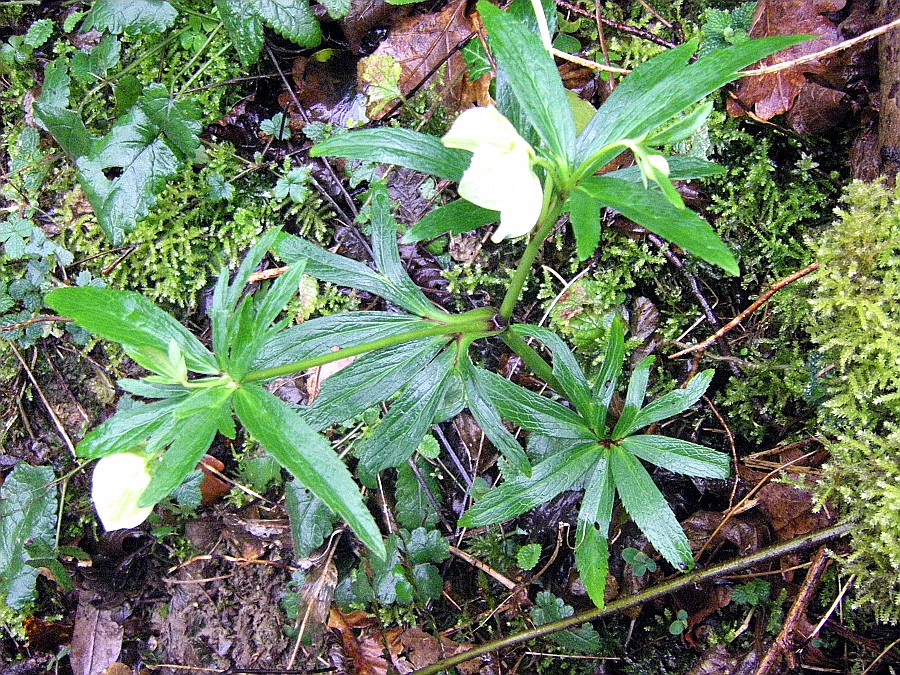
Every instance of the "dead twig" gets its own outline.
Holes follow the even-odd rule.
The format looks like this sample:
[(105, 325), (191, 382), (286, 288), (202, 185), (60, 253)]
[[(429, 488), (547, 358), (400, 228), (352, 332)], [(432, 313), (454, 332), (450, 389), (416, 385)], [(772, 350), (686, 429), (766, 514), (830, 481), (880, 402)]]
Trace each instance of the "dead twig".
[(756, 675), (767, 675), (782, 662), (783, 658), (786, 662), (789, 670), (794, 670), (797, 666), (797, 654), (795, 648), (795, 635), (798, 631), (799, 622), (805, 616), (806, 612), (831, 561), (826, 554), (826, 549), (823, 545), (813, 558), (802, 587), (786, 618), (779, 634), (769, 649), (756, 671)]
[(46, 316), (39, 316), (28, 320), (17, 323), (0, 326), (0, 333), (5, 332), (12, 332), (33, 325), (40, 323), (69, 323), (73, 320), (64, 317)]
[(807, 267), (775, 283), (752, 304), (714, 334), (702, 342), (682, 350), (668, 357), (671, 360), (697, 352), (703, 352), (739, 325), (750, 315), (771, 299), (778, 292), (798, 280), (819, 269), (819, 263), (813, 263)]
[(449, 552), (474, 567), (484, 572), (500, 583), (509, 590), (513, 590), (517, 587), (516, 583), (496, 570), (464, 551), (452, 545), (449, 548)]
[(434, 675), (451, 669), (457, 665), (486, 654), (541, 638), (576, 626), (597, 619), (624, 611), (678, 591), (762, 563), (814, 546), (819, 546), (831, 540), (845, 536), (852, 530), (852, 523), (843, 523), (787, 542), (781, 543), (725, 563), (684, 575), (650, 588), (638, 594), (609, 603), (603, 609), (597, 608), (514, 635), (484, 644), (424, 668), (414, 671), (412, 675)]
[(778, 72), (821, 59), (830, 56), (877, 37), (894, 29), (900, 27), (900, 18), (891, 22), (833, 46), (795, 59), (764, 67), (740, 72), (742, 77), (759, 76)]

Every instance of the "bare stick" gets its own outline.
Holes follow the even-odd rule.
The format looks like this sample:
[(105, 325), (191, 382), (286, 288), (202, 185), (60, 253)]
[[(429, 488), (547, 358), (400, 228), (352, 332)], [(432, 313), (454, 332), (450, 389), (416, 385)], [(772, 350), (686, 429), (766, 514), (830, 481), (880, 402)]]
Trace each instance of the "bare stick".
[(414, 671), (413, 675), (434, 675), (449, 670), (459, 664), (483, 655), (559, 632), (586, 622), (623, 611), (696, 584), (720, 577), (812, 546), (821, 545), (833, 539), (845, 536), (852, 530), (852, 524), (846, 523), (827, 528), (806, 536), (763, 549), (755, 553), (677, 578), (650, 588), (641, 593), (608, 604), (602, 609), (597, 608), (508, 637), (487, 643), (427, 667)]
[(678, 352), (668, 357), (671, 360), (697, 352), (703, 352), (739, 325), (750, 315), (771, 299), (775, 294), (787, 286), (819, 269), (819, 263), (813, 263), (807, 267), (775, 283), (752, 304), (714, 334), (702, 342)]

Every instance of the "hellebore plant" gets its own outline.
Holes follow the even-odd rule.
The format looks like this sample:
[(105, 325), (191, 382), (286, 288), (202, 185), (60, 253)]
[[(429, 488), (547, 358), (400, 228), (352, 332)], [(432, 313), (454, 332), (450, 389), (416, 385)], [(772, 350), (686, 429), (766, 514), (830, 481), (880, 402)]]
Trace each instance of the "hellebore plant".
[[(356, 450), (358, 480), (375, 487), (379, 472), (407, 463), (433, 424), (449, 419), (467, 407), (504, 459), (504, 482), (477, 501), (461, 522), (469, 527), (498, 523), (546, 502), (564, 490), (584, 488), (575, 557), (591, 598), (602, 606), (607, 566), (607, 541), (615, 495), (663, 558), (682, 570), (693, 566), (686, 537), (640, 460), (689, 475), (723, 478), (729, 474), (726, 455), (676, 439), (636, 433), (654, 423), (685, 411), (704, 393), (713, 373), (704, 371), (682, 388), (643, 405), (652, 361), (641, 362), (630, 379), (621, 416), (615, 421), (607, 414), (623, 362), (623, 330), (614, 323), (604, 363), (592, 384), (562, 340), (547, 330), (509, 323), (540, 248), (564, 213), (568, 214), (581, 260), (589, 257), (600, 243), (600, 209), (609, 207), (697, 257), (734, 275), (739, 271), (734, 257), (706, 222), (686, 208), (671, 182), (720, 172), (712, 163), (688, 157), (664, 157), (658, 149), (691, 136), (712, 110), (700, 100), (738, 76), (738, 70), (801, 40), (785, 37), (746, 41), (690, 63), (697, 42), (679, 46), (634, 69), (578, 134), (570, 105), (552, 57), (528, 24), (483, 1), (478, 6), (498, 70), (497, 106), (464, 111), (442, 139), (399, 128), (370, 129), (335, 136), (316, 146), (312, 154), (395, 164), (458, 183), (461, 198), (435, 210), (404, 236), (407, 243), (499, 223), (492, 239), (530, 237), (501, 304), (454, 315), (432, 303), (406, 273), (397, 249), (397, 225), (385, 185), (374, 185), (364, 215), (371, 230), (373, 266), (336, 255), (297, 237), (269, 231), (251, 251), (230, 284), (224, 270), (212, 296), (212, 352), (180, 324), (137, 294), (96, 288), (64, 288), (48, 294), (47, 305), (102, 338), (120, 343), (128, 355), (154, 375), (118, 384), (137, 399), (91, 433), (77, 446), (80, 457), (100, 459), (95, 474), (95, 502), (106, 527), (133, 526), (191, 474), (218, 434), (236, 437), (235, 415), (249, 434), (325, 506), (345, 521), (376, 556), (385, 556), (383, 538), (348, 468), (319, 432), (390, 400), (388, 413)], [(394, 310), (340, 313), (293, 326), (278, 318), (304, 275), (385, 298)], [(571, 407), (523, 389), (471, 362), (468, 348), (473, 342), (498, 336)], [(352, 356), (358, 360), (326, 380), (312, 405), (292, 407), (267, 391), (264, 383)], [(271, 247), (291, 269), (256, 295), (243, 295), (250, 274)], [(535, 464), (503, 421), (552, 440), (556, 451)], [(628, 149), (637, 166), (599, 175), (599, 171)], [(552, 364), (527, 342), (531, 338), (548, 349)]]

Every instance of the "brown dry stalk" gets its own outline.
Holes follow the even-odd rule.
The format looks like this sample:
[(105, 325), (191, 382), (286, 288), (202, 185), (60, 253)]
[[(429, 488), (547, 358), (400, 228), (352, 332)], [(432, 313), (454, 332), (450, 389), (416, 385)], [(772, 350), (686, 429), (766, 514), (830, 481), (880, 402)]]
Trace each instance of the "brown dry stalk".
[(819, 269), (819, 263), (813, 263), (807, 267), (775, 283), (752, 304), (714, 334), (702, 342), (682, 350), (668, 357), (671, 360), (690, 354), (704, 351), (717, 342), (728, 333), (739, 325), (749, 316), (772, 298), (779, 291), (803, 277)]

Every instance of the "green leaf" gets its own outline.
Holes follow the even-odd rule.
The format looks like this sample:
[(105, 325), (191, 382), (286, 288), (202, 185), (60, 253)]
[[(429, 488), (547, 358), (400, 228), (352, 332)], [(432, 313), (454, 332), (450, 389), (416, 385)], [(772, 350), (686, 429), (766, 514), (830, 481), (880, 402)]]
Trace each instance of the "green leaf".
[[(592, 655), (601, 653), (603, 649), (599, 635), (590, 623), (584, 623), (579, 628), (553, 634), (549, 636), (551, 640), (571, 653)], [(537, 594), (534, 607), (531, 612), (533, 622), (538, 626), (567, 618), (573, 615), (574, 611), (572, 607), (568, 605), (548, 591), (542, 591)]]
[(333, 136), (312, 148), (310, 155), (314, 157), (331, 156), (397, 165), (458, 183), (471, 160), (471, 153), (461, 150), (446, 148), (437, 137), (395, 127), (363, 130)]
[(708, 101), (663, 129), (656, 132), (646, 139), (645, 144), (649, 146), (658, 146), (673, 145), (678, 142), (690, 139), (707, 120), (713, 109), (713, 101)]
[(53, 22), (49, 19), (40, 19), (31, 24), (27, 32), (24, 37), (24, 44), (32, 49), (36, 49), (44, 45), (51, 36), (53, 32)]
[(41, 96), (34, 106), (35, 117), (53, 136), (62, 149), (71, 156), (78, 157), (90, 153), (94, 143), (94, 139), (87, 130), (80, 115), (67, 109), (71, 82), (64, 57), (59, 57), (45, 66), (44, 81)]
[(463, 527), (478, 527), (507, 521), (519, 515), (548, 502), (562, 492), (568, 489), (582, 477), (598, 459), (598, 450), (595, 443), (586, 443), (551, 456), (534, 467), (530, 478), (518, 475), (490, 491), (464, 514), (458, 523)]
[(365, 443), (360, 456), (359, 474), (364, 483), (384, 468), (400, 466), (410, 458), (430, 428), (450, 382), (455, 357), (454, 350), (447, 349), (418, 373), (392, 404), (388, 414)]
[(264, 43), (264, 24), (268, 25), (284, 37), (303, 47), (317, 47), (321, 40), (321, 30), (307, 0), (214, 0), (225, 28), (238, 54), (239, 59), (245, 67), (256, 63)]
[(167, 89), (163, 84), (155, 83), (144, 89), (139, 102), (140, 107), (152, 123), (156, 125), (173, 149), (185, 160), (192, 160), (200, 147), (199, 133), (203, 130), (200, 123), (201, 111), (193, 101), (176, 101), (170, 97)]
[(500, 216), (499, 212), (485, 209), (466, 200), (460, 199), (439, 207), (430, 213), (405, 234), (401, 243), (408, 244), (434, 239), (444, 234), (459, 235), (499, 221)]
[(482, 390), (504, 419), (528, 431), (557, 438), (589, 440), (593, 438), (593, 434), (577, 414), (557, 403), (514, 384), (500, 376), (482, 369), (475, 369), (475, 375)]
[(434, 565), (425, 563), (417, 565), (412, 569), (412, 577), (416, 592), (420, 601), (425, 602), (436, 600), (442, 597), (443, 589), (443, 580), (438, 570)]
[(571, 193), (565, 207), (569, 213), (572, 227), (576, 240), (577, 255), (580, 261), (588, 259), (594, 252), (599, 244), (600, 238), (600, 211), (602, 204), (596, 199), (590, 196), (579, 187)]
[(714, 370), (710, 369), (700, 373), (690, 381), (685, 388), (674, 390), (658, 398), (640, 410), (629, 425), (617, 430), (613, 437), (616, 440), (629, 436), (638, 430), (654, 423), (680, 414), (696, 403), (705, 392), (714, 374)]
[(737, 275), (740, 270), (732, 254), (707, 222), (691, 210), (677, 208), (658, 190), (645, 188), (625, 180), (601, 176), (583, 180), (579, 189), (605, 206), (612, 208), (636, 223), (711, 264), (717, 265), (730, 274)]
[[(403, 465), (397, 468), (397, 477), (395, 485), (395, 516), (400, 526), (408, 530), (412, 530), (423, 526), (427, 527), (436, 525), (439, 521), (439, 517), (413, 471), (409, 465)], [(430, 469), (424, 461), (418, 460), (417, 464), (434, 497), (440, 504), (441, 496), (440, 486), (430, 473)]]
[(391, 202), (385, 183), (379, 183), (367, 193), (370, 203), (366, 212), (371, 228), (372, 250), (377, 268), (392, 283), (403, 300), (402, 306), (412, 313), (422, 316), (433, 316), (436, 311), (435, 307), (408, 275), (400, 258), (397, 242), (397, 223), (391, 211)]
[(605, 604), (605, 594), (608, 571), (608, 537), (607, 530), (597, 529), (594, 523), (579, 520), (576, 538), (575, 558), (580, 577), (590, 598), (598, 608), (603, 608)]
[(510, 327), (511, 331), (521, 336), (537, 339), (550, 349), (553, 354), (552, 374), (562, 389), (561, 393), (571, 402), (582, 416), (589, 420), (592, 410), (592, 396), (589, 384), (581, 368), (570, 349), (558, 335), (546, 329), (523, 324)]
[(687, 538), (663, 496), (653, 482), (646, 470), (635, 457), (622, 449), (613, 446), (610, 451), (610, 464), (613, 478), (624, 507), (635, 523), (661, 555), (673, 566), (683, 571), (693, 567), (693, 559)]
[(177, 17), (177, 12), (172, 5), (164, 0), (95, 0), (85, 19), (84, 27), (117, 34), (161, 33), (171, 27)]
[(183, 165), (175, 153), (160, 135), (160, 130), (137, 105), (127, 114), (120, 118), (106, 137), (94, 143), (91, 153), (76, 158), (79, 179), (103, 229), (115, 245), (121, 243), (124, 234), (133, 230), (137, 223), (145, 217), (156, 202), (156, 197)]
[(33, 600), (38, 570), (28, 564), (32, 557), (25, 548), (38, 543), (50, 549), (55, 547), (57, 496), (56, 488), (52, 484), (55, 478), (52, 467), (34, 467), (22, 462), (15, 466), (0, 487), (0, 596), (5, 596), (5, 603), (11, 610), (20, 610)]
[(615, 486), (609, 464), (608, 453), (604, 450), (600, 455), (586, 482), (584, 496), (578, 516), (579, 520), (591, 525), (596, 523), (601, 534), (606, 538), (611, 523), (615, 494)]
[(139, 404), (134, 407), (119, 411), (111, 418), (90, 432), (77, 446), (77, 456), (88, 459), (97, 459), (112, 454), (129, 450), (144, 442), (159, 429), (170, 424), (175, 410), (180, 406), (188, 392), (182, 388), (183, 395), (148, 404)]
[(468, 72), (468, 81), (473, 82), (479, 79), (483, 76), (492, 72), (492, 65), (479, 39), (472, 39), (461, 49), (461, 53), (466, 64)]
[(707, 447), (673, 438), (653, 435), (633, 435), (620, 441), (619, 446), (640, 458), (674, 473), (711, 478), (726, 479), (730, 474), (730, 459), (728, 455)]
[(542, 546), (538, 543), (532, 543), (520, 547), (516, 556), (518, 566), (525, 571), (530, 571), (536, 566), (539, 561), (542, 551)]
[(334, 351), (433, 326), (434, 324), (415, 317), (384, 312), (368, 312), (360, 311), (317, 318), (279, 332), (265, 343), (254, 365), (254, 369), (280, 366), (327, 354)]
[(460, 360), (459, 367), (462, 373), (466, 399), (470, 411), (480, 427), (491, 442), (516, 471), (528, 477), (532, 476), (532, 468), (527, 456), (518, 441), (504, 426), (498, 410), (491, 400), (488, 392), (484, 387), (477, 374), (477, 370), (466, 357)]
[(437, 530), (428, 530), (422, 526), (403, 536), (407, 557), (413, 565), (433, 562), (437, 563), (442, 562), (450, 557), (448, 540), (441, 535)]
[(107, 32), (96, 46), (88, 52), (78, 51), (72, 55), (70, 71), (72, 75), (85, 85), (92, 86), (106, 78), (108, 71), (118, 65), (120, 59), (121, 43), (113, 34)]
[(201, 486), (204, 480), (204, 474), (202, 470), (193, 470), (185, 479), (169, 496), (176, 501), (178, 505), (184, 507), (190, 511), (194, 511), (199, 507), (202, 502), (202, 495)]
[(168, 361), (169, 345), (174, 341), (180, 349), (190, 370), (198, 373), (216, 374), (220, 372), (214, 357), (193, 335), (171, 316), (137, 293), (89, 287), (59, 289), (47, 294), (45, 304), (62, 316), (72, 319), (80, 326), (102, 338), (122, 344), (131, 356), (144, 367), (159, 372), (154, 366), (158, 358)]
[(347, 16), (351, 8), (351, 0), (322, 0), (319, 4), (325, 7), (331, 19), (338, 20)]
[(635, 139), (652, 131), (719, 88), (739, 77), (738, 71), (776, 52), (809, 39), (808, 37), (792, 37), (786, 36), (753, 40), (716, 52), (693, 63), (688, 62), (698, 46), (696, 39), (667, 51), (637, 67), (616, 89), (600, 108), (588, 126), (577, 139), (577, 164), (591, 163), (584, 167), (584, 175), (590, 175), (621, 152), (621, 148), (608, 155), (598, 156), (603, 147), (623, 139)]
[[(229, 405), (233, 390), (223, 387), (201, 389), (181, 400), (171, 414), (175, 422), (170, 428), (160, 429), (161, 433), (157, 438), (156, 443), (168, 446), (159, 465), (155, 467), (150, 484), (138, 500), (138, 507), (148, 507), (158, 503), (182, 484), (189, 474), (193, 472), (211, 445), (217, 432), (222, 411)], [(151, 437), (150, 447), (155, 442)]]
[[(666, 158), (670, 168), (669, 179), (682, 181), (713, 176), (722, 175), (726, 172), (725, 168), (717, 164), (699, 158), (688, 156), (672, 156)], [(643, 185), (644, 178), (639, 166), (635, 165), (627, 168), (604, 174), (607, 178), (616, 178)]]
[(360, 358), (352, 364), (326, 379), (313, 405), (301, 413), (305, 421), (317, 431), (360, 414), (369, 408), (388, 399), (405, 386), (431, 362), (448, 339), (439, 337), (408, 342), (392, 348), (375, 351)]
[(291, 527), (292, 536), (296, 558), (300, 560), (308, 557), (321, 546), (333, 530), (334, 515), (326, 505), (298, 481), (294, 480), (287, 483), (285, 494), (285, 504)]
[(592, 425), (600, 434), (604, 432), (608, 410), (616, 390), (617, 381), (622, 369), (624, 358), (624, 329), (620, 319), (615, 316), (609, 330), (608, 341), (601, 368), (595, 383), (593, 393), (595, 400), (595, 417), (592, 421)]
[(528, 120), (542, 140), (557, 158), (568, 161), (573, 157), (575, 144), (575, 129), (573, 116), (556, 66), (552, 57), (535, 34), (519, 21), (486, 2), (481, 2), (476, 6), (488, 32), (488, 39), (492, 54), (508, 79), (514, 95)]
[(387, 553), (376, 523), (368, 510), (350, 473), (334, 452), (327, 440), (312, 430), (288, 405), (256, 385), (244, 385), (234, 393), (234, 406), (240, 421), (273, 457), (336, 514), (345, 520), (362, 542), (377, 556), (384, 558)]
[(630, 379), (623, 409), (618, 421), (612, 433), (612, 438), (621, 438), (620, 430), (629, 428), (641, 407), (645, 398), (651, 368), (656, 359), (652, 357), (646, 357), (635, 369)]

